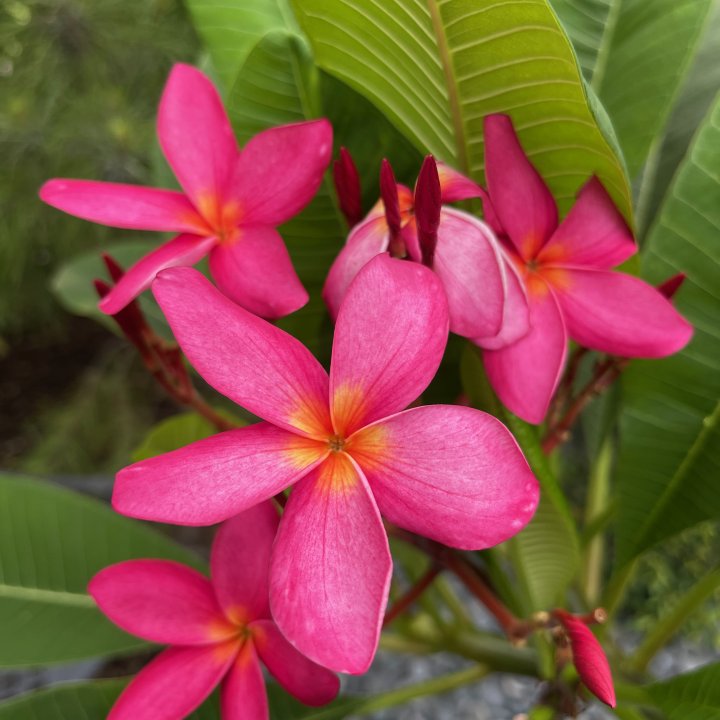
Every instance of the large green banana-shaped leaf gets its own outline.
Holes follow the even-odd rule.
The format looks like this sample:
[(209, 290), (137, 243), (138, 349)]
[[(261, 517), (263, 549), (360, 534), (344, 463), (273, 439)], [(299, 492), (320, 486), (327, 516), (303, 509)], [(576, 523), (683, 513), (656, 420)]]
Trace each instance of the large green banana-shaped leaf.
[(688, 149), (698, 127), (704, 119), (720, 87), (720, 0), (714, 0), (711, 16), (707, 22), (694, 59), (667, 123), (662, 143), (657, 149), (651, 172), (643, 174), (643, 190), (636, 212), (638, 228), (642, 233), (656, 215), (671, 182)]
[(661, 134), (678, 90), (692, 58), (712, 0), (552, 0), (553, 5), (568, 31), (578, 54), (585, 75), (607, 110), (619, 138), (631, 177), (635, 176), (641, 168), (655, 139)]
[(31, 478), (0, 474), (0, 662), (0, 666), (40, 665), (125, 652), (146, 645), (143, 641), (126, 634), (110, 623), (100, 612), (86, 590), (88, 582), (96, 572), (113, 563), (132, 558), (157, 557), (198, 565), (197, 558), (156, 531), (115, 513), (104, 503)]
[(512, 116), (526, 150), (553, 190), (562, 210), (568, 209), (580, 185), (594, 173), (603, 181), (626, 216), (631, 217), (630, 196), (622, 165), (601, 130), (590, 108), (577, 62), (568, 39), (547, 0), (443, 0), (335, 0), (292, 0), (299, 22), (311, 41), (317, 64), (372, 100), (423, 152), (430, 152), (480, 180), (483, 166), (482, 120), (487, 113), (507, 112)]
[(646, 276), (656, 282), (676, 272), (685, 272), (688, 278), (677, 299), (678, 308), (695, 325), (695, 337), (682, 353), (661, 361), (638, 361), (631, 366), (624, 381), (625, 405), (621, 423), (622, 443), (618, 466), (619, 517), (618, 522), (618, 560), (621, 565), (658, 541), (708, 518), (720, 517), (720, 493), (717, 486), (720, 473), (720, 334), (717, 321), (720, 316), (720, 96), (703, 124), (673, 184), (657, 223), (650, 232), (643, 267)]
[(694, 672), (671, 678), (665, 681), (652, 684), (645, 689), (650, 697), (664, 713), (668, 720), (720, 720), (720, 663), (714, 663)]

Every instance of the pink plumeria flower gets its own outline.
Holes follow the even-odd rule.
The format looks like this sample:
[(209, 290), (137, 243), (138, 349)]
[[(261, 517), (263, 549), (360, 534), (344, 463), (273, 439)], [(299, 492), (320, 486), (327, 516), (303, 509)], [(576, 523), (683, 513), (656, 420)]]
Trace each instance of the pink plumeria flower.
[(508, 116), (492, 115), (485, 118), (485, 159), (488, 194), (484, 199), (486, 220), (505, 241), (506, 251), (519, 272), (527, 292), (530, 309), (530, 331), (514, 344), (484, 352), (485, 367), (491, 384), (505, 405), (528, 422), (542, 422), (563, 370), (569, 337), (586, 348), (623, 357), (662, 357), (677, 352), (689, 342), (693, 329), (658, 290), (634, 276), (610, 270), (638, 251), (631, 232), (598, 178), (592, 178), (581, 190), (575, 204), (562, 223), (558, 223), (557, 206), (548, 188), (524, 153)]
[(174, 66), (164, 90), (159, 109), (157, 130), (162, 149), (184, 192), (112, 183), (53, 178), (40, 189), (40, 197), (47, 203), (70, 214), (113, 227), (180, 233), (136, 263), (99, 305), (106, 314), (115, 314), (147, 288), (159, 271), (167, 267), (193, 265), (208, 254), (211, 273), (222, 292), (253, 313), (270, 318), (278, 318), (301, 308), (309, 298), (296, 273), (282, 238), (274, 228), (297, 214), (314, 197), (332, 155), (332, 128), (325, 119), (272, 128), (256, 135), (240, 152), (219, 95), (208, 78), (197, 69), (181, 64)]
[(97, 574), (89, 584), (89, 592), (106, 615), (123, 630), (154, 643), (171, 645), (152, 660), (125, 689), (110, 712), (109, 720), (181, 720), (198, 707), (220, 683), (223, 720), (268, 720), (268, 705), (260, 660), (287, 691), (308, 705), (324, 705), (338, 694), (339, 684), (337, 676), (307, 659), (288, 643), (271, 617), (268, 599), (268, 567), (279, 518), (271, 502), (259, 504), (223, 524), (217, 532), (211, 554), (211, 580), (195, 570), (175, 562), (162, 560), (131, 560), (108, 567)]
[(304, 654), (330, 669), (352, 673), (366, 672), (376, 651), (393, 567), (381, 513), (392, 523), (454, 547), (473, 550), (495, 545), (518, 533), (532, 517), (538, 501), (538, 484), (510, 432), (496, 418), (468, 407), (442, 406), (417, 407), (401, 412), (425, 390), (440, 364), (448, 337), (448, 305), (438, 277), (422, 265), (389, 258), (385, 253), (370, 261), (349, 288), (337, 317), (330, 375), (297, 339), (240, 308), (219, 293), (200, 273), (187, 268), (163, 271), (152, 289), (189, 361), (211, 386), (266, 422), (219, 434), (176, 451), (134, 464), (118, 473), (113, 496), (114, 507), (123, 514), (155, 521), (208, 526), (293, 486), (273, 550), (270, 577), (270, 598), (273, 616), (286, 637)]
[(566, 630), (571, 647), (575, 666), (582, 681), (593, 694), (613, 709), (616, 705), (616, 698), (611, 671), (607, 658), (602, 647), (592, 632), (582, 619), (562, 610), (555, 610), (553, 614)]
[[(485, 223), (469, 214), (447, 206), (449, 203), (480, 196), (483, 191), (476, 183), (442, 163), (436, 165), (431, 156), (423, 164), (414, 195), (406, 186), (396, 184), (388, 162), (384, 161), (381, 176), (382, 199), (350, 233), (346, 243), (330, 269), (322, 294), (332, 317), (336, 317), (348, 287), (361, 268), (373, 257), (389, 251), (392, 255), (430, 266), (441, 280), (448, 298), (451, 330), (465, 337), (494, 338), (500, 332), (503, 321), (508, 284), (512, 282), (498, 243), (492, 231)], [(422, 222), (425, 217), (432, 226), (430, 232), (434, 232), (432, 258), (423, 257)], [(521, 321), (524, 296), (519, 281), (515, 280), (510, 292), (518, 288), (520, 302), (513, 305), (512, 317)], [(525, 323), (518, 331), (527, 332), (527, 310)], [(433, 186), (433, 173), (437, 187)]]

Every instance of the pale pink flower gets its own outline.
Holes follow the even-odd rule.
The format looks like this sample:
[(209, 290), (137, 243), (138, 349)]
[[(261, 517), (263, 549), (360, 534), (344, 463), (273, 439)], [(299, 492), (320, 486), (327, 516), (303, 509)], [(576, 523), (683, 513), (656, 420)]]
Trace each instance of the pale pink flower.
[(184, 565), (167, 560), (131, 560), (105, 568), (90, 581), (89, 591), (101, 609), (119, 628), (151, 642), (170, 645), (152, 660), (129, 684), (110, 711), (109, 720), (180, 720), (197, 708), (220, 683), (223, 720), (266, 720), (269, 712), (260, 660), (287, 691), (308, 705), (323, 705), (336, 697), (339, 687), (337, 676), (307, 659), (287, 642), (271, 617), (268, 598), (268, 567), (279, 518), (271, 502), (261, 503), (223, 524), (216, 533), (211, 556), (211, 579)]
[(586, 348), (623, 357), (661, 357), (675, 353), (689, 342), (693, 329), (658, 290), (636, 277), (610, 270), (637, 252), (632, 233), (598, 178), (592, 178), (581, 190), (567, 217), (559, 224), (556, 204), (547, 186), (524, 153), (508, 116), (492, 115), (485, 118), (485, 159), (488, 193), (484, 198), (485, 218), (505, 244), (505, 251), (516, 267), (527, 292), (530, 311), (530, 331), (519, 340), (500, 349), (485, 344), (484, 363), (490, 382), (504, 404), (512, 411), (531, 423), (542, 422), (563, 370), (569, 337)]
[[(384, 252), (430, 266), (440, 279), (448, 299), (451, 331), (468, 338), (496, 338), (504, 324), (504, 336), (512, 340), (528, 330), (526, 304), (522, 288), (512, 268), (507, 265), (492, 230), (482, 221), (463, 211), (450, 207), (449, 203), (480, 196), (483, 191), (476, 183), (444, 164), (437, 164), (430, 155), (423, 164), (414, 193), (409, 188), (396, 183), (388, 162), (384, 161), (381, 176), (382, 198), (361, 222), (352, 229), (345, 245), (332, 265), (323, 290), (323, 296), (332, 317), (336, 317), (348, 286), (359, 271), (370, 259)], [(516, 325), (504, 321), (504, 313), (510, 312)], [(525, 322), (522, 326), (523, 307)]]
[(211, 386), (265, 421), (199, 441), (185, 448), (131, 465), (118, 474), (112, 504), (120, 513), (155, 521), (194, 525), (214, 524), (294, 485), (281, 521), (270, 570), (271, 612), (283, 633), (301, 652), (317, 662), (340, 672), (361, 673), (368, 669), (377, 647), (391, 576), (391, 559), (381, 513), (392, 523), (454, 547), (473, 550), (496, 545), (517, 533), (531, 519), (538, 501), (538, 484), (511, 434), (496, 418), (468, 407), (446, 406), (416, 407), (402, 412), (427, 386), (439, 366), (447, 340), (449, 323), (446, 297), (437, 275), (420, 265), (380, 255), (369, 262), (350, 287), (337, 317), (330, 375), (298, 340), (242, 309), (216, 291), (200, 273), (186, 267), (160, 273), (152, 288), (186, 357)]
[(112, 183), (62, 179), (49, 180), (40, 190), (40, 197), (47, 203), (70, 214), (113, 227), (181, 233), (134, 264), (99, 305), (104, 312), (114, 315), (149, 286), (157, 273), (167, 267), (193, 265), (209, 253), (210, 271), (222, 292), (253, 313), (273, 319), (295, 311), (307, 302), (308, 296), (296, 274), (283, 241), (275, 228), (297, 214), (314, 197), (332, 155), (332, 128), (325, 119), (271, 128), (257, 135), (240, 151), (219, 95), (208, 78), (197, 69), (180, 63), (173, 68), (160, 101), (157, 130), (162, 149), (184, 192)]

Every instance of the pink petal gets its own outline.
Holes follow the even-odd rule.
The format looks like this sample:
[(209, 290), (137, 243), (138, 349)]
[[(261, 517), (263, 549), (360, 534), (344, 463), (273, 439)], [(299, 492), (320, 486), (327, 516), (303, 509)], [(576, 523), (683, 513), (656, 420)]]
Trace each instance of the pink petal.
[(503, 228), (523, 258), (527, 261), (535, 256), (556, 229), (558, 223), (557, 208), (552, 195), (541, 177), (524, 153), (513, 127), (511, 119), (505, 115), (488, 115), (484, 121), (485, 159), (485, 173), (492, 206)]
[(204, 234), (210, 230), (185, 195), (179, 192), (117, 183), (62, 179), (54, 179), (45, 183), (40, 190), (40, 198), (49, 205), (83, 219), (118, 228)]
[(538, 256), (538, 262), (548, 264), (568, 264), (591, 267), (599, 269), (608, 269), (620, 264), (637, 252), (637, 247), (630, 229), (600, 181), (594, 177), (583, 186), (573, 207)]
[(451, 331), (465, 337), (474, 337), (498, 334), (501, 326), (505, 301), (501, 266), (502, 260), (498, 246), (490, 228), (481, 221), (466, 213), (445, 207), (442, 212), (433, 268), (442, 281), (448, 300)]
[(227, 616), (239, 623), (270, 616), (268, 594), (269, 590), (268, 577), (271, 551), (279, 523), (278, 513), (272, 501), (260, 503), (223, 523), (216, 533), (211, 552), (211, 572), (213, 586), (218, 599)]
[(481, 197), (483, 192), (481, 187), (469, 178), (442, 162), (438, 162), (437, 167), (440, 181), (443, 203), (450, 203), (472, 198)]
[(323, 297), (332, 318), (336, 319), (341, 303), (350, 284), (357, 274), (372, 258), (388, 250), (389, 236), (387, 223), (383, 215), (378, 217), (369, 217), (353, 228), (344, 246), (330, 268), (323, 290)]
[(146, 255), (128, 269), (118, 282), (99, 303), (99, 308), (105, 313), (111, 315), (116, 314), (143, 292), (150, 287), (158, 272), (169, 267), (193, 265), (207, 255), (216, 242), (215, 238), (192, 235), (179, 235)]
[(535, 511), (539, 495), (538, 484), (514, 438), (502, 423), (490, 415), (466, 407), (437, 405), (410, 409), (362, 430), (349, 440), (348, 449), (365, 473), (382, 515), (396, 525), (454, 547), (476, 550), (496, 545), (518, 533), (530, 520)]
[(112, 500), (115, 510), (125, 515), (153, 521), (195, 526), (208, 525), (223, 521), (271, 497), (296, 482), (323, 458), (322, 448), (314, 449), (307, 444), (312, 442), (269, 424), (261, 423), (221, 433), (168, 453), (143, 460), (123, 469), (117, 474)]
[(363, 476), (345, 455), (336, 453), (293, 489), (282, 519), (272, 558), (270, 599), (273, 616), (283, 634), (302, 653), (316, 662), (335, 671), (357, 674), (365, 672), (372, 662), (377, 646), (390, 583), (392, 564), (386, 536), (378, 510)]
[(269, 716), (268, 704), (264, 678), (258, 657), (252, 642), (246, 642), (240, 651), (236, 660), (223, 682), (221, 692), (221, 714), (222, 720), (268, 720)]
[(217, 224), (220, 206), (228, 196), (229, 184), (238, 159), (238, 150), (233, 131), (217, 91), (210, 80), (202, 72), (188, 65), (176, 64), (171, 71), (161, 99), (158, 116), (158, 136), (165, 155), (182, 187), (205, 219), (213, 225)]
[(524, 337), (513, 344), (498, 350), (486, 350), (483, 355), (485, 369), (490, 383), (504, 405), (528, 422), (538, 424), (543, 420), (562, 373), (567, 349), (567, 334), (557, 301), (552, 292), (538, 279), (538, 289), (529, 296), (530, 330)]
[(307, 705), (314, 706), (324, 705), (334, 699), (339, 691), (339, 679), (335, 674), (311, 661), (295, 649), (280, 632), (275, 623), (269, 620), (255, 621), (250, 627), (253, 635), (253, 641), (262, 660), (271, 673), (286, 690)]
[(220, 290), (231, 299), (250, 312), (269, 319), (276, 319), (296, 311), (308, 302), (308, 295), (296, 273), (286, 247), (280, 235), (272, 227), (243, 227), (237, 240), (217, 244), (210, 255), (210, 270)]
[(183, 645), (198, 645), (207, 644), (232, 637), (234, 629), (225, 619), (208, 579), (195, 570), (175, 562), (160, 560), (132, 560), (113, 565), (97, 573), (89, 583), (88, 590), (104, 614), (114, 623), (129, 633), (156, 643)]
[(663, 357), (677, 352), (687, 344), (692, 336), (693, 328), (657, 289), (635, 277), (616, 272), (567, 267), (554, 270), (556, 292), (570, 336), (581, 345), (604, 352), (625, 357)]
[(330, 160), (332, 151), (332, 127), (326, 119), (286, 125), (265, 130), (257, 135), (243, 148), (235, 175), (233, 192), (240, 198), (244, 224), (259, 224), (278, 225), (290, 219), (309, 203), (318, 190)]
[(237, 641), (201, 647), (174, 647), (166, 649), (154, 658), (130, 683), (117, 700), (108, 716), (108, 720), (181, 720), (199, 707), (221, 680), (234, 660), (237, 650)]
[(254, 414), (291, 431), (327, 438), (330, 426), (328, 408), (328, 379), (325, 370), (306, 348), (295, 338), (241, 308), (217, 291), (199, 272), (189, 269), (172, 269), (161, 274), (153, 285), (153, 291), (183, 351), (193, 366), (211, 386)]
[(589, 690), (602, 701), (611, 707), (616, 707), (616, 699), (612, 676), (608, 661), (602, 647), (589, 628), (579, 619), (565, 612), (555, 611), (555, 614), (567, 631), (572, 649), (574, 663), (580, 677)]
[(528, 301), (525, 289), (519, 275), (512, 262), (507, 259), (503, 252), (502, 268), (505, 293), (505, 302), (503, 306), (503, 317), (501, 327), (498, 333), (493, 336), (488, 336), (473, 338), (473, 342), (480, 347), (490, 350), (496, 350), (511, 344), (525, 336), (530, 328)]
[(367, 264), (352, 283), (340, 309), (335, 331), (330, 376), (333, 422), (336, 432), (345, 437), (360, 427), (404, 408), (419, 396), (428, 385), (438, 368), (447, 342), (448, 320), (447, 303), (442, 285), (434, 273), (420, 265), (379, 255)]

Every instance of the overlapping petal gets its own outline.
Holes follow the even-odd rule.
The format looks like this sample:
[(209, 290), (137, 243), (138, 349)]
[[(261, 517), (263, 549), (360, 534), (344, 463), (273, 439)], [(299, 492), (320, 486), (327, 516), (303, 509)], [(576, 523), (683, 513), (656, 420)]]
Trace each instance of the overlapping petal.
[(530, 330), (521, 340), (498, 350), (486, 350), (483, 355), (484, 364), (489, 380), (500, 399), (510, 410), (528, 422), (538, 424), (543, 420), (563, 369), (567, 350), (567, 335), (563, 318), (553, 293), (541, 280), (537, 279), (535, 290), (529, 298)]
[(454, 547), (471, 550), (481, 549), (499, 544), (515, 534), (530, 521), (537, 505), (539, 493), (537, 482), (514, 438), (501, 422), (487, 414), (471, 408), (456, 406), (432, 405), (404, 411), (360, 431), (350, 440), (350, 450), (365, 474), (382, 515), (396, 525)]
[(253, 137), (242, 150), (233, 181), (233, 191), (240, 201), (242, 223), (249, 225), (278, 225), (288, 220), (308, 204), (318, 190), (332, 154), (332, 128), (328, 120), (322, 119), (276, 127), (266, 130)]
[(499, 332), (494, 335), (472, 338), (473, 342), (480, 347), (490, 350), (496, 350), (511, 344), (525, 336), (530, 328), (528, 301), (524, 286), (513, 263), (503, 256), (501, 267), (504, 282), (505, 300), (503, 307), (502, 323)]
[(307, 705), (314, 706), (324, 705), (334, 699), (339, 690), (339, 680), (337, 675), (309, 660), (291, 645), (280, 632), (275, 623), (270, 620), (259, 620), (250, 625), (254, 644), (260, 657), (270, 672), (287, 691)]
[(505, 294), (501, 266), (502, 261), (497, 243), (489, 227), (469, 214), (449, 208), (444, 208), (441, 213), (433, 268), (441, 280), (447, 296), (450, 319), (450, 329), (461, 336), (472, 337), (495, 335), (499, 332), (502, 323)]
[(319, 444), (263, 422), (218, 434), (165, 454), (138, 462), (123, 469), (117, 474), (113, 494), (113, 507), (122, 514), (147, 520), (188, 525), (210, 525), (226, 519), (272, 497), (301, 478), (322, 459), (323, 449)]
[(99, 307), (104, 313), (112, 315), (118, 312), (144, 291), (150, 287), (157, 274), (162, 270), (173, 267), (193, 265), (208, 254), (217, 241), (212, 237), (202, 237), (187, 234), (178, 236), (152, 251), (131, 266), (100, 302)]
[(357, 274), (372, 258), (388, 249), (390, 239), (386, 220), (383, 215), (373, 217), (368, 217), (356, 226), (349, 235), (347, 241), (330, 268), (323, 290), (323, 297), (332, 318), (336, 319), (342, 301), (350, 284)]
[(472, 180), (446, 164), (438, 161), (437, 167), (440, 183), (442, 198), (442, 203), (450, 203), (473, 198), (480, 197), (483, 193), (482, 188)]
[(240, 228), (238, 239), (217, 244), (210, 254), (210, 270), (220, 290), (228, 297), (253, 314), (270, 319), (277, 319), (297, 310), (307, 303), (308, 295), (297, 275), (286, 247), (279, 233), (270, 226)]
[[(226, 615), (238, 623), (269, 616), (269, 583), (268, 578), (271, 552), (279, 521), (278, 513), (271, 501), (258, 504), (225, 522), (218, 530), (213, 543), (211, 555), (211, 574), (214, 591)], [(248, 481), (245, 477), (239, 476), (237, 481), (243, 483)]]
[(238, 159), (238, 150), (233, 131), (217, 91), (209, 79), (196, 68), (183, 64), (176, 64), (171, 71), (161, 99), (158, 115), (158, 136), (165, 155), (181, 185), (197, 209), (210, 224), (218, 226), (220, 209), (224, 200), (228, 199), (228, 192)]
[(107, 567), (94, 576), (87, 588), (104, 614), (125, 631), (152, 642), (182, 645), (204, 645), (232, 637), (235, 630), (224, 618), (209, 580), (193, 569), (171, 561), (142, 559), (127, 561)]
[(405, 408), (427, 387), (438, 368), (447, 342), (448, 322), (447, 302), (443, 288), (437, 276), (424, 266), (379, 255), (367, 264), (350, 286), (339, 313), (335, 331), (330, 377), (331, 395), (331, 409), (335, 431), (345, 437), (362, 426)]
[(368, 669), (376, 650), (389, 588), (392, 566), (387, 539), (377, 507), (364, 478), (345, 454), (336, 453), (294, 488), (285, 510), (273, 551), (270, 598), (272, 614), (285, 637), (302, 653), (319, 664), (339, 672), (362, 673)]
[(617, 272), (564, 267), (554, 270), (556, 291), (570, 337), (582, 345), (603, 352), (625, 357), (663, 357), (677, 352), (689, 342), (693, 331), (691, 326), (659, 291), (638, 278)]
[(51, 206), (77, 217), (90, 221), (118, 228), (186, 233), (204, 235), (209, 233), (209, 228), (185, 195), (179, 192), (124, 184), (56, 178), (44, 183), (39, 194), (41, 199)]
[(221, 695), (221, 712), (222, 720), (268, 720), (269, 712), (265, 683), (257, 654), (252, 642), (246, 642), (240, 651), (236, 659), (222, 684)]
[(519, 142), (510, 118), (506, 115), (494, 114), (484, 119), (485, 171), (489, 195), (498, 220), (524, 260), (532, 259), (557, 228), (558, 220), (557, 208), (553, 197), (542, 178), (526, 156)]
[(327, 437), (329, 427), (327, 374), (320, 364), (298, 340), (241, 308), (220, 293), (197, 271), (188, 268), (169, 270), (161, 274), (153, 285), (153, 291), (183, 351), (196, 369), (210, 385), (249, 411), (282, 428), (312, 436)]
[(237, 650), (237, 641), (222, 644), (199, 647), (172, 647), (163, 651), (146, 666), (130, 683), (116, 702), (108, 716), (108, 720), (177, 720), (185, 717), (197, 708), (210, 694), (223, 677), (234, 660)]
[(581, 190), (575, 203), (566, 217), (536, 258), (539, 263), (550, 264), (565, 264), (592, 267), (599, 269), (609, 269), (623, 262), (637, 252), (637, 247), (630, 229), (600, 181), (594, 176)]

